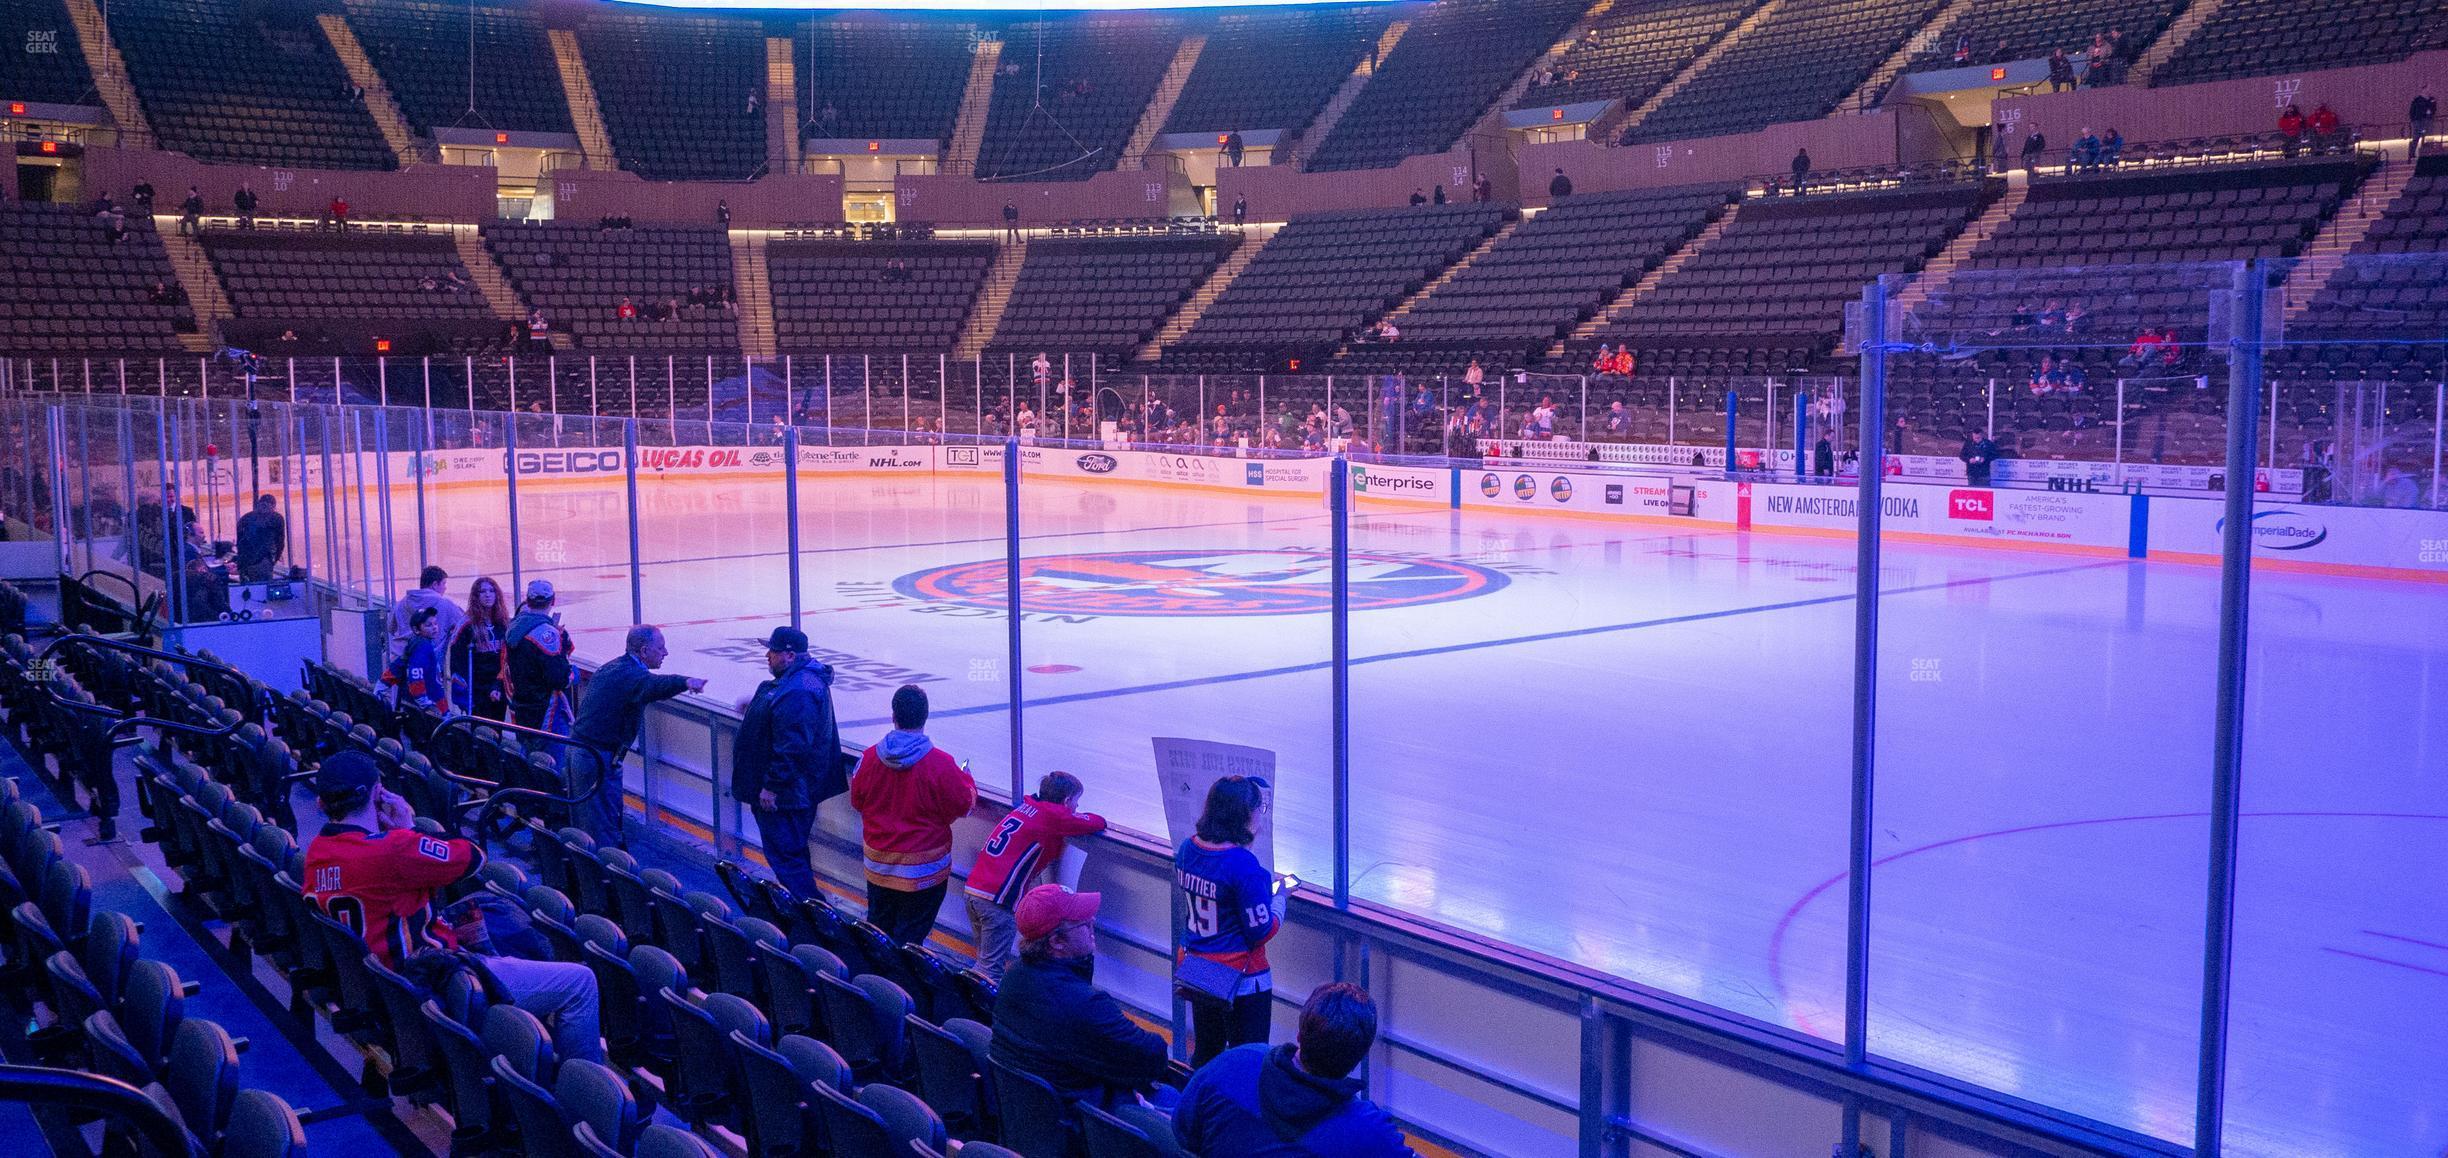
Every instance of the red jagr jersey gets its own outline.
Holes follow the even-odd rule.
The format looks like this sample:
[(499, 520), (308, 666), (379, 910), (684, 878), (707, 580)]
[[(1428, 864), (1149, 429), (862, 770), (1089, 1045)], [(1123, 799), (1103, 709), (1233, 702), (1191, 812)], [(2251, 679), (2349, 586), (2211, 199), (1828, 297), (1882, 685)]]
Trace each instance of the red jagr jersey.
[(326, 825), (307, 848), (304, 894), (334, 918), (356, 930), (384, 965), (396, 968), (401, 959), (419, 950), (457, 947), (450, 928), (433, 920), (432, 894), (473, 874), (484, 863), (484, 851), (472, 841), (431, 836), (412, 829), (395, 829), (376, 835), (354, 825)]

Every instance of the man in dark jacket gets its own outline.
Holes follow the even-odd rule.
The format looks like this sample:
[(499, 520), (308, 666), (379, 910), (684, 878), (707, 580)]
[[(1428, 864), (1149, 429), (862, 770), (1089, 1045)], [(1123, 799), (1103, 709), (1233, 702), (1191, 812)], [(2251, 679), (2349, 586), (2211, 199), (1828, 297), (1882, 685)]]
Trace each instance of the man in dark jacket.
[[(705, 688), (703, 678), (656, 674), (669, 652), (661, 630), (651, 625), (636, 625), (628, 630), (624, 654), (605, 665), (590, 679), (571, 736), (587, 746), (565, 761), (574, 789), (590, 773), (597, 773), (595, 811), (588, 827), (599, 844), (622, 845), (623, 765), (626, 752), (639, 735), (647, 705)], [(598, 764), (586, 767), (584, 751), (591, 751)]]
[(1991, 486), (1993, 464), (2000, 455), (1999, 445), (1984, 432), (1973, 431), (1966, 434), (1958, 457), (1965, 463), (1968, 486), (1985, 488)]
[(833, 670), (807, 656), (808, 642), (804, 632), (787, 626), (774, 629), (766, 642), (766, 659), (773, 678), (761, 684), (746, 704), (733, 755), (733, 796), (749, 806), (758, 828), (760, 842), (777, 880), (799, 898), (818, 896), (808, 847), (818, 804), (848, 790), (838, 726), (830, 693)]
[(1048, 1081), (1067, 1101), (1086, 1100), (1108, 1110), (1155, 1086), (1167, 1070), (1165, 1041), (1131, 1021), (1111, 996), (1094, 985), (1095, 917), (1102, 896), (1096, 893), (1074, 893), (1057, 884), (1044, 884), (1025, 893), (1013, 913), (1020, 940), (1020, 963), (1005, 973), (996, 996), (991, 1054), (995, 1059)]
[(1812, 170), (1812, 163), (1806, 149), (1798, 149), (1789, 166), (1791, 172), (1793, 194), (1798, 197), (1805, 195), (1809, 176)]
[(567, 695), (571, 682), (570, 655), (575, 647), (552, 610), (557, 598), (551, 582), (539, 578), (528, 583), (524, 605), (504, 633), (505, 667), (512, 724), (567, 735), (572, 721)]
[(1359, 1095), (1364, 1084), (1348, 1075), (1366, 1056), (1376, 1035), (1376, 1010), (1365, 991), (1349, 983), (1328, 983), (1314, 991), (1302, 1010), (1296, 1044), (1239, 1046), (1224, 1052), (1197, 1072), (1184, 1090), (1173, 1120), (1178, 1141), (1193, 1154), (1206, 1158), (1305, 1158), (1332, 1154), (1340, 1158), (1416, 1158), (1389, 1115)]
[(1557, 168), (1549, 186), (1549, 192), (1551, 199), (1557, 199), (1570, 195), (1573, 190), (1573, 184), (1562, 168)]
[(285, 519), (278, 513), (276, 500), (269, 494), (259, 495), (252, 511), (238, 520), (236, 531), (236, 557), (241, 580), (248, 582), (261, 582), (271, 579), (273, 568), (285, 552)]

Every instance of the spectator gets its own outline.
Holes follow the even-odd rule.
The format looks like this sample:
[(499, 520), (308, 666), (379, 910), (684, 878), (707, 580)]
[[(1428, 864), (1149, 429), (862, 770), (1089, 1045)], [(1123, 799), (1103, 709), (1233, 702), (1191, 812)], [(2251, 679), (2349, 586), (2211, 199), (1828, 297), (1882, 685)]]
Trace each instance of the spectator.
[(1492, 203), (1494, 199), (1492, 181), (1487, 175), (1481, 174), (1474, 183), (1474, 201), (1478, 203)]
[(726, 198), (718, 199), (716, 214), (718, 225), (726, 229), (731, 225), (732, 215)]
[(336, 232), (345, 232), (348, 226), (351, 206), (343, 196), (335, 195), (327, 205), (327, 217)]
[(2007, 38), (2001, 37), (1989, 56), (1988, 64), (2004, 64), (2012, 62), (2017, 58)]
[(2284, 108), (2276, 124), (2287, 156), (2293, 156), (2304, 142), (2307, 121), (2299, 106), (2291, 103)]
[(254, 228), (254, 218), (258, 203), (258, 198), (249, 183), (242, 183), (234, 194), (233, 203), (238, 222), (238, 228), (250, 230)]
[(1015, 904), (1031, 892), (1033, 880), (1047, 867), (1060, 864), (1068, 837), (1091, 835), (1106, 830), (1102, 816), (1074, 811), (1084, 788), (1076, 776), (1057, 770), (1043, 777), (1035, 795), (1021, 800), (986, 839), (966, 881), (965, 899), (978, 949), (978, 970), (1000, 981), (1016, 950)]
[[(1234, 1046), (1268, 1041), (1272, 982), (1265, 945), (1280, 930), (1285, 899), (1272, 872), (1250, 851), (1267, 821), (1266, 781), (1230, 774), (1211, 784), (1194, 834), (1175, 849), (1175, 873), (1184, 901), (1177, 984), (1192, 994), (1194, 1041), (1193, 1065), (1202, 1065)], [(1214, 985), (1196, 984), (1200, 976), (1214, 978)]]
[(394, 708), (402, 714), (419, 711), (450, 715), (451, 703), (439, 647), (438, 608), (430, 606), (414, 611), (409, 620), (409, 635), (396, 658), (384, 669), (381, 682), (390, 692)]
[(1015, 202), (1007, 201), (1002, 208), (1001, 213), (1005, 228), (1005, 241), (1017, 242), (1020, 238), (1019, 222), (1020, 214)]
[(2342, 151), (2345, 143), (2339, 116), (2325, 101), (2316, 106), (2307, 124), (2315, 152), (2324, 152)]
[(630, 297), (624, 295), (616, 309), (616, 316), (620, 321), (628, 322), (636, 320), (638, 312), (634, 303)]
[(1630, 415), (1622, 400), (1618, 399), (1611, 402), (1605, 417), (1603, 429), (1609, 437), (1628, 437), (1631, 432)]
[(2072, 160), (2076, 168), (2083, 171), (2095, 170), (2098, 166), (2102, 145), (2100, 139), (2087, 125), (2074, 144)]
[(1380, 320), (1375, 329), (1376, 335), (1379, 341), (1390, 344), (1400, 341), (1400, 330), (1390, 316)]
[(443, 592), (448, 576), (444, 568), (428, 565), (420, 573), (418, 586), (403, 595), (390, 613), (387, 656), (398, 656), (413, 635), (412, 622), (415, 613), (434, 608), (440, 617), (437, 627), (439, 637), (447, 641), (456, 630), (461, 620), (460, 613)]
[(461, 625), (450, 637), (447, 658), (452, 675), (454, 701), (476, 717), (497, 721), (505, 719), (503, 643), (508, 627), (506, 603), (497, 582), (490, 577), (478, 577), (471, 586)]
[(187, 300), (184, 290), (157, 279), (148, 292), (148, 297), (153, 305), (173, 306), (185, 304)]
[(504, 635), (504, 668), (511, 722), (522, 727), (568, 736), (573, 720), (568, 693), (571, 686), (571, 656), (575, 645), (560, 625), (560, 617), (553, 611), (557, 592), (548, 580), (538, 579), (528, 582), (524, 607), (511, 621)]
[(1969, 487), (1991, 487), (1992, 467), (1999, 455), (1999, 447), (1985, 432), (1971, 431), (1966, 433), (1957, 457), (1964, 463)]
[(276, 499), (270, 494), (261, 494), (248, 514), (239, 519), (236, 528), (236, 558), (241, 579), (248, 582), (261, 582), (271, 579), (274, 566), (284, 554), (286, 543), (285, 519), (278, 512)]
[(1244, 155), (1244, 140), (1238, 129), (1229, 132), (1223, 144), (1223, 154), (1230, 167), (1242, 167)]
[(2076, 87), (2077, 81), (2070, 59), (2062, 47), (2052, 49), (2047, 61), (2048, 77), (2052, 93), (2065, 91)]
[(182, 213), (177, 231), (184, 236), (194, 236), (200, 228), (200, 219), (205, 207), (199, 186), (192, 186), (182, 203)]
[(795, 898), (806, 899), (819, 896), (810, 861), (809, 842), (819, 804), (848, 790), (842, 769), (842, 749), (831, 693), (833, 669), (808, 655), (808, 638), (799, 629), (783, 626), (769, 633), (765, 657), (771, 679), (762, 682), (744, 706), (733, 757), (735, 797), (750, 807), (764, 852), (776, 878)]
[(914, 685), (903, 685), (891, 697), (894, 730), (863, 753), (850, 785), (852, 805), (860, 813), (869, 920), (901, 944), (923, 944), (933, 927), (947, 890), (952, 844), (951, 824), (974, 810), (978, 798), (971, 776), (948, 754), (935, 747), (923, 731), (930, 709), (925, 691)]
[(840, 114), (835, 105), (828, 99), (822, 107), (819, 113), (819, 123), (829, 128), (838, 122)]
[[(418, 952), (457, 950), (460, 940), (452, 927), (435, 919), (433, 895), (472, 876), (486, 861), (482, 847), (468, 840), (427, 835), (414, 829), (415, 813), (404, 799), (382, 787), (379, 768), (369, 756), (346, 749), (323, 760), (311, 781), (326, 823), (306, 847), (304, 896), (326, 912), (343, 917), (358, 930), (377, 959), (395, 970)], [(511, 1003), (547, 1022), (557, 1057), (603, 1062), (595, 977), (583, 964), (468, 955), (468, 962), (507, 995)]]
[(1599, 376), (1607, 376), (1612, 373), (1613, 355), (1611, 344), (1603, 342), (1598, 348), (1592, 362), (1592, 371)]
[(539, 307), (531, 307), (527, 315), (526, 326), (528, 338), (531, 345), (549, 345), (550, 324)]
[(1261, 1043), (1232, 1050), (1199, 1069), (1184, 1090), (1172, 1121), (1177, 1141), (1199, 1158), (1301, 1158), (1330, 1154), (1338, 1158), (1412, 1158), (1414, 1153), (1389, 1115), (1362, 1096), (1364, 1083), (1349, 1076), (1369, 1054), (1377, 1032), (1377, 1013), (1367, 993), (1356, 985), (1334, 981), (1317, 987), (1302, 1007), (1295, 1044), (1268, 1048)]
[(1635, 374), (1637, 362), (1634, 353), (1627, 344), (1617, 348), (1609, 364), (1610, 371), (1614, 376), (1628, 378)]
[(1407, 203), (1414, 208), (1428, 204), (1428, 196), (1419, 188), (1415, 187)]
[(1236, 194), (1230, 210), (1232, 223), (1237, 227), (1245, 226), (1248, 209), (1246, 195)]
[(2036, 170), (2040, 160), (2044, 156), (2046, 148), (2046, 138), (2042, 131), (2036, 127), (2023, 141), (2020, 151), (2021, 166), (2028, 170)]
[(2121, 131), (2112, 126), (2100, 144), (2099, 161), (2102, 166), (2113, 168), (2120, 163), (2122, 150), (2125, 144)]
[(590, 680), (570, 734), (598, 764), (594, 769), (581, 769), (580, 753), (574, 750), (565, 765), (575, 791), (588, 771), (596, 772), (594, 814), (588, 828), (599, 844), (626, 847), (622, 832), (625, 754), (642, 729), (644, 712), (649, 705), (687, 693), (702, 693), (706, 685), (702, 678), (656, 674), (670, 653), (662, 632), (653, 625), (634, 625), (626, 632), (624, 654), (601, 667)]
[(1549, 184), (1548, 191), (1551, 200), (1558, 199), (1568, 196), (1573, 192), (1573, 184), (1563, 169), (1559, 167), (1555, 171), (1554, 175)]
[(1971, 63), (1972, 51), (1972, 42), (1968, 32), (1960, 35), (1952, 54), (1952, 63), (1957, 66), (1963, 66)]
[(1041, 390), (1047, 388), (1051, 382), (1052, 364), (1048, 352), (1042, 351), (1032, 359), (1029, 365), (1031, 371), (1033, 384)]
[(1485, 382), (1485, 372), (1478, 359), (1474, 358), (1469, 363), (1463, 375), (1463, 382), (1475, 392)]
[(2436, 114), (2436, 104), (2430, 84), (2426, 83), (2420, 87), (2408, 105), (2409, 133), (2409, 148), (2408, 157), (2410, 162), (2419, 158), (2424, 140), (2431, 130)]
[(1813, 475), (1824, 478), (1832, 477), (1835, 470), (1835, 454), (1831, 440), (1823, 436), (1817, 440), (1813, 450)]
[(1805, 195), (1807, 180), (1811, 171), (1811, 161), (1805, 148), (1798, 149), (1789, 166), (1793, 182), (1793, 194), (1798, 197)]
[(123, 242), (127, 234), (127, 230), (124, 212), (115, 208), (105, 216), (107, 230), (110, 241), (115, 244)]
[(1047, 1081), (1066, 1102), (1086, 1101), (1107, 1109), (1133, 1101), (1142, 1091), (1153, 1091), (1168, 1069), (1165, 1040), (1133, 1023), (1111, 996), (1093, 984), (1095, 945), (1094, 919), (1101, 901), (1100, 893), (1074, 893), (1057, 884), (1043, 884), (1027, 891), (1011, 916), (1020, 937), (1019, 963), (1002, 977), (995, 999), (991, 1057)]
[(2127, 355), (2119, 360), (2119, 365), (2125, 367), (2137, 367), (2151, 365), (2159, 356), (2160, 335), (2153, 327), (2145, 326), (2131, 344)]
[(148, 180), (140, 180), (131, 189), (131, 198), (137, 211), (146, 215), (150, 215), (155, 199), (155, 189)]

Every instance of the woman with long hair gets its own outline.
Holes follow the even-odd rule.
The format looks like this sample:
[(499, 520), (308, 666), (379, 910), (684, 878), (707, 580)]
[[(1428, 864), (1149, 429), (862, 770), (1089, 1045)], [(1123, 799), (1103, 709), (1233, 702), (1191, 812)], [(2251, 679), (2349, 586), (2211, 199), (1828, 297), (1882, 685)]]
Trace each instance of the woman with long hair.
[(1283, 895), (1271, 870), (1250, 850), (1267, 822), (1267, 781), (1254, 777), (1228, 775), (1211, 784), (1194, 835), (1176, 848), (1176, 878), (1186, 900), (1176, 980), (1192, 1007), (1194, 1039), (1193, 1067), (1200, 1066), (1232, 1046), (1269, 1041), (1272, 984), (1265, 946), (1281, 927)]
[(480, 576), (471, 585), (464, 620), (450, 641), (448, 659), (453, 687), (452, 699), (479, 717), (497, 721), (504, 720), (507, 706), (503, 680), (503, 643), (508, 623), (507, 607), (498, 583), (489, 576)]

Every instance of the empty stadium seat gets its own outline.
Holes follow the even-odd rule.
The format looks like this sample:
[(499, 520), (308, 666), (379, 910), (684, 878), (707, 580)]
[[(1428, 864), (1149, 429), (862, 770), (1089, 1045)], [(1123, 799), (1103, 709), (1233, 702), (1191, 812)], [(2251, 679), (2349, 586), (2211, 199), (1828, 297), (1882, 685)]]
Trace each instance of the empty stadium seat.
[(398, 165), (365, 106), (350, 96), (348, 74), (305, 8), (252, 5), (242, 0), (160, 0), (151, 3), (109, 5), (104, 15), (161, 146), (215, 162), (338, 169), (392, 169)]

